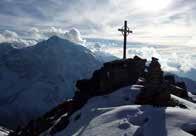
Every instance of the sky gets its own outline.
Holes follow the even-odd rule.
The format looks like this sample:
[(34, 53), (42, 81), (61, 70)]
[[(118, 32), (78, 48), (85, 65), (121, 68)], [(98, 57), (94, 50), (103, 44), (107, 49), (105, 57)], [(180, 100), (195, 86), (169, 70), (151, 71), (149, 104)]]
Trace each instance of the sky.
[[(128, 36), (127, 56), (132, 57), (136, 55), (149, 60), (153, 57), (158, 57), (164, 71), (184, 73), (196, 80), (196, 9), (196, 0), (0, 0), (0, 42), (14, 42), (21, 43), (21, 47), (25, 46), (34, 45), (41, 40), (47, 39), (52, 36), (56, 35), (61, 37), (83, 45), (95, 52), (107, 57), (112, 55), (122, 58), (122, 43), (123, 38), (121, 32), (118, 31), (118, 28), (122, 28), (125, 19), (126, 21), (127, 19), (129, 28), (134, 32)], [(94, 42), (90, 42), (87, 40), (97, 38)], [(104, 41), (104, 39), (112, 39), (108, 41)], [(111, 41), (113, 40), (121, 40), (119, 41)]]
[(0, 0), (0, 39), (6, 40), (10, 35), (13, 37), (21, 36), (31, 39), (40, 38), (40, 33), (63, 33), (69, 29), (76, 28), (80, 31), (83, 37), (89, 37), (114, 39), (118, 39), (122, 38), (121, 33), (116, 30), (122, 27), (124, 20), (127, 20), (129, 27), (134, 33), (128, 37), (128, 41), (165, 45), (178, 46), (195, 46), (196, 40), (196, 0)]

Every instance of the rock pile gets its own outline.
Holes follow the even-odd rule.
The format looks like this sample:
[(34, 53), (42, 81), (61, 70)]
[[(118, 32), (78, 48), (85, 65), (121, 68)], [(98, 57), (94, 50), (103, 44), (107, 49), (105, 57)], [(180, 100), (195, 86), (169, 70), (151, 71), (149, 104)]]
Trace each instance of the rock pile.
[(188, 96), (185, 83), (183, 82), (177, 82), (176, 83), (175, 78), (173, 75), (169, 75), (165, 76), (157, 59), (153, 57), (151, 62), (149, 66), (147, 67), (147, 71), (144, 77), (145, 80), (143, 89), (141, 91), (136, 100), (136, 104), (145, 104), (161, 106), (172, 106), (173, 104), (171, 101), (171, 95), (169, 94), (173, 94), (182, 98), (188, 99)]

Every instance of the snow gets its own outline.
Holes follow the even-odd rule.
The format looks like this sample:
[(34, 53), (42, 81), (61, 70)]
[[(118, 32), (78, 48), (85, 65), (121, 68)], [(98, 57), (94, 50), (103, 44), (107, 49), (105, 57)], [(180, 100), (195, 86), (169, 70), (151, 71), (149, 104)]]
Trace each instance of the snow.
[(195, 104), (196, 101), (196, 95), (195, 95), (190, 92), (188, 92), (188, 96), (189, 96)]
[(7, 136), (8, 134), (4, 132), (0, 132), (0, 136)]
[(39, 116), (40, 116), (54, 107), (65, 100), (72, 97), (74, 93), (76, 81), (84, 78), (88, 78), (92, 75), (93, 71), (99, 68), (101, 64), (94, 56), (92, 52), (86, 48), (82, 46), (60, 38), (53, 36), (49, 40), (43, 41), (33, 46), (21, 48), (16, 48), (15, 44), (11, 44), (7, 43), (0, 44), (0, 85), (0, 121), (1, 119), (0, 125), (10, 128), (16, 127), (16, 126), (27, 123), (30, 120)]
[(189, 101), (181, 98), (174, 95), (171, 95), (171, 98), (178, 101), (179, 102), (184, 105), (189, 109), (196, 109), (196, 104)]
[(54, 135), (57, 136), (107, 136), (168, 136), (193, 136), (188, 132), (196, 128), (196, 105), (186, 100), (184, 100), (176, 96), (172, 95), (172, 98), (182, 103), (188, 107), (188, 109), (183, 109), (179, 107), (155, 107), (148, 105), (134, 105), (134, 100), (139, 92), (142, 86), (138, 86), (134, 85), (135, 86), (123, 88), (111, 94), (105, 96), (101, 96), (90, 99), (86, 105), (81, 109), (75, 113), (71, 116), (70, 123), (67, 128), (60, 132)]
[(0, 127), (0, 136), (7, 136), (9, 133), (9, 131), (4, 128)]

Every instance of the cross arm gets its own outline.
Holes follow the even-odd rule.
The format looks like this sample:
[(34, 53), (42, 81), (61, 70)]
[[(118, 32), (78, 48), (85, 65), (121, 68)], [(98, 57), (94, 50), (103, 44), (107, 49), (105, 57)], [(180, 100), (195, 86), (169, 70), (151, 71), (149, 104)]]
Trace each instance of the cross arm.
[(127, 31), (125, 32), (129, 33), (133, 33), (134, 32), (130, 30), (118, 29), (118, 31), (123, 32)]
[(124, 29), (118, 29), (118, 31), (124, 32)]
[(126, 31), (129, 33), (133, 33), (134, 32), (130, 30)]

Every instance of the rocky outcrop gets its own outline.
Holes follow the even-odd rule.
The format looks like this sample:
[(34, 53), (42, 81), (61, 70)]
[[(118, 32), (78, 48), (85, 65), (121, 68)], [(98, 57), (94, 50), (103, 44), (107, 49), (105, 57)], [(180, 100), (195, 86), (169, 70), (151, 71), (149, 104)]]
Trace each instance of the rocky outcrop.
[(132, 59), (120, 60), (113, 61), (111, 62), (105, 63), (101, 69), (94, 72), (92, 78), (90, 79), (79, 80), (76, 84), (76, 86), (78, 90), (75, 95), (74, 98), (78, 99), (82, 98), (84, 99), (95, 96), (108, 94), (122, 87), (126, 86), (131, 85), (137, 82), (138, 78), (144, 74), (144, 72), (146, 60), (136, 56)]

